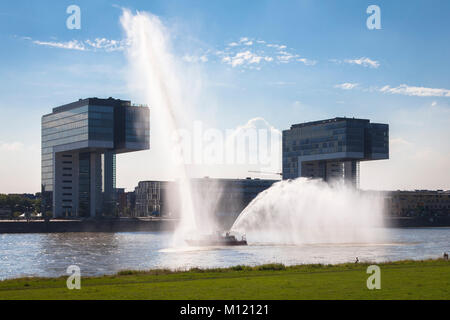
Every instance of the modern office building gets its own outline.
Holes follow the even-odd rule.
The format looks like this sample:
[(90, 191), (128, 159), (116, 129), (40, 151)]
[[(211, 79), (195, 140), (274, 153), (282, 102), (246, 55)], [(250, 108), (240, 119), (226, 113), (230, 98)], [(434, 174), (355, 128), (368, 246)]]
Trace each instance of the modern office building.
[(284, 130), (282, 138), (283, 179), (291, 179), (299, 177), (321, 178), (326, 181), (340, 178), (359, 188), (359, 162), (363, 161), (385, 159), (389, 159), (389, 129), (387, 124), (373, 123), (365, 119), (346, 118), (338, 117), (337, 118), (291, 125), (290, 130)]
[(54, 217), (72, 216), (81, 217), (94, 217), (111, 212), (115, 204), (116, 154), (149, 149), (149, 108), (144, 106), (135, 106), (129, 101), (110, 98), (106, 99), (88, 98), (54, 108), (53, 112), (42, 117), (42, 185), (43, 199), (51, 210)]

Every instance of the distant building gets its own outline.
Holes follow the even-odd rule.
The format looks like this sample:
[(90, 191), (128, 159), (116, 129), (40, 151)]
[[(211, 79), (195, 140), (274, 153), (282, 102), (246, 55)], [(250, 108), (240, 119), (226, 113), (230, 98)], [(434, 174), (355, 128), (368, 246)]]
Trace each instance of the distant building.
[(124, 188), (116, 188), (115, 191), (115, 196), (118, 214), (121, 215), (125, 215), (125, 213), (127, 206), (127, 196)]
[[(271, 185), (280, 180), (242, 179), (228, 179), (199, 178), (189, 180), (193, 197), (194, 207), (198, 210), (208, 211), (224, 224), (229, 225), (233, 222), (244, 208), (261, 192), (269, 188)], [(142, 216), (159, 215), (176, 217), (180, 215), (181, 206), (178, 202), (180, 192), (177, 182), (169, 181), (141, 181), (135, 189), (136, 199), (136, 216)]]
[(71, 216), (84, 217), (95, 217), (105, 213), (111, 214), (115, 204), (114, 194), (116, 177), (116, 154), (149, 149), (149, 107), (135, 106), (129, 101), (110, 98), (106, 99), (89, 98), (53, 108), (53, 112), (42, 117), (42, 184), (43, 206), (50, 209), (55, 217)]
[(289, 130), (284, 130), (282, 138), (283, 142), (282, 156), (283, 162), (283, 179), (293, 179), (299, 177), (305, 177), (320, 178), (326, 181), (337, 179), (342, 179), (349, 182), (359, 188), (359, 162), (363, 161), (385, 159), (389, 159), (389, 129), (387, 124), (372, 123), (368, 120), (351, 118), (335, 118), (331, 119), (297, 124), (292, 125)]
[(135, 209), (136, 198), (135, 191), (131, 191), (133, 192), (126, 192), (127, 207), (128, 215), (133, 216), (137, 215), (136, 214)]
[(135, 190), (136, 199), (135, 204), (136, 215), (141, 216), (160, 215), (162, 200), (161, 196), (162, 190), (162, 185), (169, 183), (166, 181), (140, 181), (137, 186)]
[[(194, 206), (208, 212), (215, 216), (215, 220), (225, 227), (230, 227), (239, 215), (252, 200), (256, 198), (258, 194), (269, 188), (280, 180), (272, 180), (255, 178), (255, 179), (248, 178), (244, 179), (225, 179), (202, 178), (190, 180), (194, 196)], [(207, 199), (210, 201), (203, 201)]]
[(387, 205), (390, 215), (394, 217), (433, 217), (450, 216), (450, 191), (436, 190), (416, 190), (414, 191), (393, 191), (388, 193), (387, 200)]

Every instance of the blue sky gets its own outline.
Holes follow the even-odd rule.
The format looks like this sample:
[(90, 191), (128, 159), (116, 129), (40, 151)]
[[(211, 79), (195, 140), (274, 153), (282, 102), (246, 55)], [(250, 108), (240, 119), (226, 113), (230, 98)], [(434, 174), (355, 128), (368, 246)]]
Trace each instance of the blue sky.
[[(214, 125), (222, 129), (235, 128), (256, 117), (261, 117), (280, 130), (285, 129), (294, 123), (338, 116), (359, 117), (390, 124), (391, 160), (361, 164), (361, 185), (367, 189), (450, 189), (450, 147), (446, 140), (450, 135), (450, 18), (450, 1), (163, 1), (120, 1), (120, 7), (112, 1), (30, 1), (4, 1), (0, 3), (0, 96), (0, 192), (39, 192), (40, 178), (40, 117), (56, 106), (89, 96), (130, 98), (126, 76), (127, 61), (123, 49), (124, 32), (120, 24), (121, 7), (149, 12), (159, 17), (167, 28), (176, 56), (202, 79), (201, 107), (205, 119), (216, 119)], [(130, 189), (140, 180), (158, 178), (151, 168), (144, 173), (129, 169), (131, 159), (126, 156), (118, 162), (118, 183)], [(81, 30), (66, 29), (66, 7), (76, 3), (81, 9)], [(366, 8), (373, 3), (381, 8), (381, 30), (369, 30), (366, 26)], [(132, 155), (144, 161), (145, 153)]]

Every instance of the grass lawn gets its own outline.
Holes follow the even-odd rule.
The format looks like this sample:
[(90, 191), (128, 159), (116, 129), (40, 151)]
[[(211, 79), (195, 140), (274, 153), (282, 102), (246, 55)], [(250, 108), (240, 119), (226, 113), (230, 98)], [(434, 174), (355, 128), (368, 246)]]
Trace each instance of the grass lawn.
[(152, 270), (148, 271), (123, 271), (111, 276), (91, 277), (81, 278), (81, 290), (68, 290), (66, 286), (67, 277), (51, 278), (23, 278), (0, 281), (0, 299), (201, 299), (313, 299), (450, 299), (450, 260), (403, 261), (377, 264), (381, 269), (381, 290), (367, 290), (366, 281), (369, 276), (366, 272), (368, 264), (312, 265), (301, 265), (288, 267), (278, 264), (266, 265), (255, 267), (236, 266), (231, 268), (215, 269), (193, 269), (186, 271)]

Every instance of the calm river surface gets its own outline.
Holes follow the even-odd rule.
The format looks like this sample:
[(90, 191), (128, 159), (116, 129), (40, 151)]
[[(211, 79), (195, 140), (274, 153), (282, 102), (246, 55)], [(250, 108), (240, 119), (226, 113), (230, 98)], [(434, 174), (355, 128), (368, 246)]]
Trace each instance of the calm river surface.
[(24, 276), (55, 276), (66, 275), (66, 270), (69, 265), (79, 265), (82, 275), (95, 275), (110, 274), (125, 269), (178, 268), (201, 267), (224, 267), (240, 264), (253, 265), (274, 262), (283, 263), (287, 265), (309, 263), (337, 263), (354, 261), (357, 255), (361, 261), (372, 261), (376, 262), (393, 260), (434, 258), (442, 256), (443, 252), (450, 252), (450, 228), (419, 228), (415, 229), (383, 229), (385, 241), (374, 244), (325, 244), (303, 245), (275, 245), (252, 243), (249, 238), (249, 245), (240, 247), (170, 248), (172, 234), (164, 232), (102, 233), (15, 234), (0, 234), (0, 279), (13, 278)]

